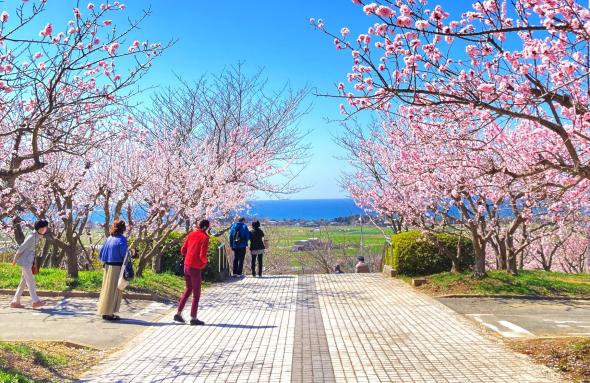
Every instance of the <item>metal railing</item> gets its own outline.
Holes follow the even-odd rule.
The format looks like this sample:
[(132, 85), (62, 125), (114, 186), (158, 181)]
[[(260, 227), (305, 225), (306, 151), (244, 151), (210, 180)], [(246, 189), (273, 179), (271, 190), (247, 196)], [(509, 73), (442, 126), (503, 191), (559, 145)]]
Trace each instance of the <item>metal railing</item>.
[(222, 279), (226, 276), (228, 275), (229, 265), (228, 257), (227, 252), (227, 248), (225, 243), (221, 243), (218, 247), (218, 266), (219, 278)]

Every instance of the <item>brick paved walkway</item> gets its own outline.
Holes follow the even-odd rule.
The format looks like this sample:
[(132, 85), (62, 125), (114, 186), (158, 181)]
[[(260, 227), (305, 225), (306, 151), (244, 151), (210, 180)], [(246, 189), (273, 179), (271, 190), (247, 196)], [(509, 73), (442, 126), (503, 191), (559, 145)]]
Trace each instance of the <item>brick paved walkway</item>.
[(137, 339), (124, 350), (93, 370), (84, 381), (101, 382), (533, 382), (537, 383), (559, 381), (549, 371), (508, 350), (494, 340), (482, 335), (474, 325), (438, 302), (417, 293), (402, 283), (379, 275), (344, 275), (251, 278), (212, 287), (204, 292), (199, 317), (207, 323), (206, 327), (166, 324), (169, 318)]

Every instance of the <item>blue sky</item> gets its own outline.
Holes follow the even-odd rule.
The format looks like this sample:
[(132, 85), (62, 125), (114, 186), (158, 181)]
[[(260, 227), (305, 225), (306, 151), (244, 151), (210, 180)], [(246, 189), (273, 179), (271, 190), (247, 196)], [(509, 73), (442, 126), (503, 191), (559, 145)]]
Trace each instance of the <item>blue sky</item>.
[[(173, 86), (176, 82), (175, 73), (188, 80), (200, 78), (203, 74), (219, 72), (223, 68), (244, 61), (246, 71), (253, 73), (262, 67), (270, 85), (278, 87), (288, 81), (296, 89), (307, 84), (321, 93), (334, 92), (336, 84), (344, 79), (351, 65), (350, 53), (335, 51), (331, 39), (313, 28), (308, 21), (309, 17), (323, 18), (328, 28), (338, 32), (343, 25), (349, 26), (354, 34), (366, 29), (372, 21), (362, 13), (362, 9), (348, 0), (340, 0), (338, 7), (334, 1), (291, 1), (271, 2), (234, 0), (222, 1), (146, 1), (132, 0), (125, 3), (127, 7), (126, 16), (133, 17), (140, 15), (142, 9), (151, 6), (152, 15), (143, 24), (139, 36), (162, 42), (177, 38), (177, 43), (160, 58), (149, 73), (142, 79), (141, 86)], [(338, 184), (338, 179), (342, 172), (348, 168), (346, 162), (335, 158), (344, 154), (332, 138), (342, 130), (337, 123), (328, 123), (325, 119), (336, 120), (340, 118), (338, 111), (339, 101), (310, 95), (307, 101), (311, 106), (310, 112), (301, 121), (300, 128), (311, 132), (307, 139), (311, 142), (313, 149), (309, 165), (300, 175), (298, 184), (311, 186), (289, 198), (336, 198), (346, 196)], [(61, 21), (71, 18), (71, 9), (76, 2), (49, 0), (46, 12), (37, 19), (32, 27), (38, 32), (49, 20), (53, 22), (56, 29), (62, 30)], [(85, 11), (86, 2), (82, 2), (80, 8)]]

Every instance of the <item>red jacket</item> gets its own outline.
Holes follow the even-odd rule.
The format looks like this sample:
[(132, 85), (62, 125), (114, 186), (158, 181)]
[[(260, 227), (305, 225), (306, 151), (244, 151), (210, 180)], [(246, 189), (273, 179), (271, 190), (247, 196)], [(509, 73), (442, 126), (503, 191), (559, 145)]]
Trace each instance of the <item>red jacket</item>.
[(185, 258), (185, 268), (191, 267), (189, 268), (203, 269), (206, 265), (208, 260), (207, 253), (208, 253), (209, 237), (204, 231), (199, 229), (190, 233), (187, 237), (181, 249), (181, 253)]

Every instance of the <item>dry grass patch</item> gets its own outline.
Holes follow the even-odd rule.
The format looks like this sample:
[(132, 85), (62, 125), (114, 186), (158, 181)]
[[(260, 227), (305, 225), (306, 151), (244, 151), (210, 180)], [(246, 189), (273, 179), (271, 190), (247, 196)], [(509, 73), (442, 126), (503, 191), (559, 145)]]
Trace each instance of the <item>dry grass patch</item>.
[(39, 382), (71, 382), (76, 380), (87, 370), (98, 363), (105, 353), (97, 350), (68, 343), (56, 342), (0, 342), (0, 382), (20, 383)]
[(565, 374), (571, 382), (582, 383), (590, 383), (590, 337), (583, 338), (562, 338), (540, 339), (512, 341), (507, 342), (508, 346), (517, 352), (525, 354), (529, 356), (538, 363), (557, 370)]

